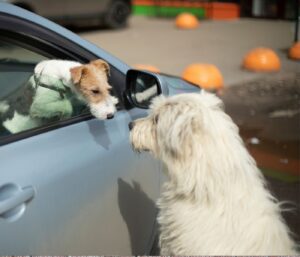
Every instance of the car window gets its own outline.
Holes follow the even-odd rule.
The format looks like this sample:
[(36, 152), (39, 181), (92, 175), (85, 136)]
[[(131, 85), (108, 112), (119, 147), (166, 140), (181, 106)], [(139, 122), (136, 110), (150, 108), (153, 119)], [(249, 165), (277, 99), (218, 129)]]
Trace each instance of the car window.
[(16, 134), (27, 130), (44, 126), (89, 112), (84, 102), (76, 97), (72, 91), (60, 80), (54, 77), (48, 76), (41, 74), (34, 74), (34, 69), (38, 62), (49, 59), (47, 57), (10, 42), (7, 42), (0, 39), (0, 139), (5, 136)]
[(11, 43), (3, 42), (5, 41), (0, 41), (0, 56), (1, 60), (11, 60), (13, 59), (19, 62), (36, 63), (43, 60), (47, 58), (39, 54), (21, 47), (19, 47)]

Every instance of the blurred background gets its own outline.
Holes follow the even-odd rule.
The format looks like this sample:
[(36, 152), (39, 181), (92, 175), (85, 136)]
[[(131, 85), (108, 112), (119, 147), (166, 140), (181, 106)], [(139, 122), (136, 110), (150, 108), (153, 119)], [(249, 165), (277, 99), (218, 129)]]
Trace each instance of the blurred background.
[[(111, 53), (133, 67), (169, 74), (185, 78), (201, 87), (205, 87), (205, 82), (212, 79), (209, 90), (216, 90), (225, 103), (225, 109), (238, 125), (245, 143), (270, 183), (272, 190), (280, 200), (288, 200), (294, 203), (294, 212), (285, 212), (284, 214), (295, 236), (299, 241), (300, 229), (300, 108), (300, 70), (299, 15), (300, 0), (249, 0), (215, 1), (185, 0), (62, 0), (10, 0), (9, 2), (46, 17), (65, 26), (86, 39)], [(201, 72), (201, 64), (211, 65)], [(183, 20), (178, 18), (183, 14), (189, 14)], [(192, 72), (186, 71), (194, 64)], [(213, 78), (217, 74), (218, 79)]]
[[(159, 71), (180, 76), (187, 65), (196, 62), (206, 62), (216, 64), (224, 76), (225, 84), (229, 85), (256, 75), (245, 73), (240, 69), (241, 61), (246, 52), (256, 47), (270, 47), (280, 55), (286, 55), (292, 43), (298, 41), (299, 27), (296, 26), (296, 21), (299, 16), (299, 0), (226, 0), (222, 1), (202, 0), (69, 0), (62, 1), (55, 0), (5, 0), (26, 9), (52, 20), (65, 26), (86, 39), (105, 49), (129, 64), (134, 66), (142, 64), (154, 67)], [(182, 13), (188, 13), (194, 15), (199, 20), (199, 27), (195, 29), (176, 29), (175, 18)], [(284, 69), (294, 70), (298, 67), (289, 61), (284, 63)]]

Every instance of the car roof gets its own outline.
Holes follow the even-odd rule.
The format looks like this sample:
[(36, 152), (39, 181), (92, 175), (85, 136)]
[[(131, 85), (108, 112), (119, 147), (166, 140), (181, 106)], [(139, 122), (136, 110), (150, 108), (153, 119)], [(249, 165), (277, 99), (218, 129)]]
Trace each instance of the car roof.
[(16, 6), (8, 3), (4, 3), (0, 1), (0, 15), (3, 13), (23, 19), (29, 21), (38, 25), (44, 28), (44, 29), (53, 31), (63, 37), (81, 46), (87, 50), (104, 59), (114, 66), (116, 68), (125, 74), (130, 68), (129, 66), (117, 58), (112, 55), (101, 48), (91, 43), (65, 28), (49, 20), (31, 12)]

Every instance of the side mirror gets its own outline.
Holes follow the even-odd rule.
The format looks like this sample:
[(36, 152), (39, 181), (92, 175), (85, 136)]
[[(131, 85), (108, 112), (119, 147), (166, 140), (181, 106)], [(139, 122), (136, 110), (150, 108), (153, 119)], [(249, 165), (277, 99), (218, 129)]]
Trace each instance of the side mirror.
[(128, 70), (126, 77), (126, 86), (125, 97), (127, 101), (132, 106), (147, 109), (151, 103), (152, 99), (162, 93), (161, 83), (158, 76), (152, 73), (144, 71), (136, 70)]

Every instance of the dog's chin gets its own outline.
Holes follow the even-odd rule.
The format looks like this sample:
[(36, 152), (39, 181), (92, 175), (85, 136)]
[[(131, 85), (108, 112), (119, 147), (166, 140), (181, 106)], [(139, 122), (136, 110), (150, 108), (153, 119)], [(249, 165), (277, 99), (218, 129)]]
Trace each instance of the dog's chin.
[(142, 152), (150, 152), (150, 149), (144, 148), (143, 148), (139, 149), (140, 154)]
[(96, 118), (100, 120), (107, 120), (108, 118), (107, 114), (106, 113), (102, 113), (96, 112), (91, 110), (91, 114)]
[(91, 111), (91, 114), (96, 118), (100, 120), (107, 120), (110, 115), (112, 115), (111, 113), (107, 114), (109, 113), (103, 113), (95, 112)]
[(96, 104), (91, 104), (90, 107), (91, 114), (96, 117), (96, 118), (101, 120), (105, 120), (112, 116), (113, 116), (116, 111), (116, 109), (115, 105), (111, 102), (109, 101), (105, 101), (107, 102), (104, 102)]
[(150, 152), (150, 149), (142, 147), (135, 147), (133, 143), (132, 146), (132, 148), (134, 152), (139, 153), (139, 154), (143, 152)]

